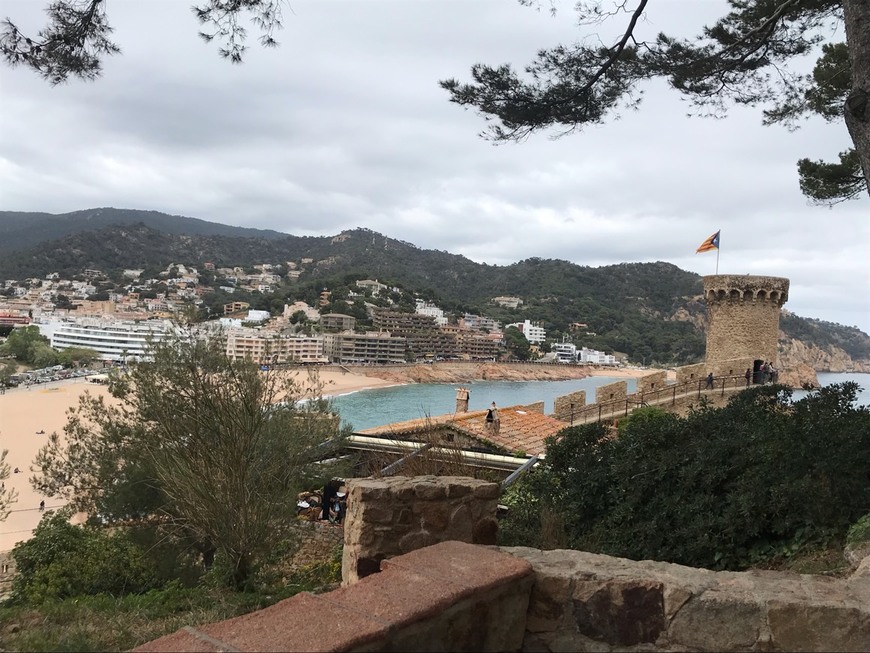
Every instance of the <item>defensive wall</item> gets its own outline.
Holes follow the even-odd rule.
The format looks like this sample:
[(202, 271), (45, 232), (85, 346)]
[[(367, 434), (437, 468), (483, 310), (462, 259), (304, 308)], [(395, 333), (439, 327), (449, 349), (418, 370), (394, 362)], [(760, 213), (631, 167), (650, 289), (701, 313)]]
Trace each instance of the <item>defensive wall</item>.
[[(400, 498), (422, 524), (428, 511), (440, 504), (447, 515), (458, 499), (472, 511), (480, 509), (481, 519), (495, 519), (495, 508), (485, 482), (457, 476), (351, 480), (349, 496), (363, 504), (348, 512), (345, 533), (346, 547), (357, 533), (379, 532), (381, 544), (368, 550), (369, 556), (381, 557), (376, 571), (322, 595), (303, 593), (260, 611), (214, 624), (190, 626), (140, 647), (136, 651), (577, 651), (870, 651), (870, 557), (864, 559), (851, 577), (839, 579), (782, 572), (717, 572), (652, 561), (636, 561), (571, 550), (542, 551), (523, 547), (504, 548), (468, 543), (475, 538), (473, 529), (460, 529), (466, 541), (448, 540), (413, 550), (396, 555), (389, 553), (390, 540), (401, 540), (409, 533), (403, 520), (382, 518), (383, 501), (388, 497)], [(374, 524), (357, 523), (376, 516)], [(417, 501), (428, 507), (415, 509)]]
[(737, 392), (746, 388), (745, 368), (741, 370), (738, 364), (743, 361), (730, 361), (722, 363), (714, 377), (711, 388), (707, 384), (708, 367), (704, 364), (676, 368), (676, 383), (667, 384), (667, 372), (655, 372), (638, 379), (636, 391), (629, 394), (626, 381), (619, 381), (596, 388), (596, 402), (585, 404), (586, 391), (575, 392), (555, 399), (553, 417), (570, 425), (618, 419), (629, 414), (638, 407), (653, 406), (675, 413), (685, 413), (690, 407), (699, 405), (703, 399), (713, 405), (722, 406)]

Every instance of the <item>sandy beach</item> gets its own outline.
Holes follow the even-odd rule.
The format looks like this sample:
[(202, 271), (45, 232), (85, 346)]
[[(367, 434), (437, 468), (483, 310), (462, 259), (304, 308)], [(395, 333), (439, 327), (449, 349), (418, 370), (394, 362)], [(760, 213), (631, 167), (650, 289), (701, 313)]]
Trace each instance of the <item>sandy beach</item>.
[[(11, 475), (4, 483), (18, 492), (18, 497), (6, 522), (0, 522), (0, 551), (7, 551), (20, 541), (27, 540), (40, 520), (39, 502), (45, 500), (47, 509), (60, 507), (64, 502), (39, 495), (30, 485), (31, 465), (38, 451), (46, 442), (49, 433), (62, 431), (65, 424), (67, 410), (77, 404), (80, 396), (86, 391), (114, 402), (106, 387), (80, 378), (41, 385), (11, 389), (0, 396), (0, 449), (9, 449), (7, 460), (11, 470), (19, 467), (20, 473)], [(321, 367), (316, 369), (323, 396), (335, 396), (372, 388), (393, 386), (418, 381), (414, 378), (416, 366), (389, 369), (389, 374), (376, 368), (355, 368), (350, 371), (336, 367)], [(622, 377), (637, 377), (656, 371), (627, 368), (614, 368), (588, 369), (581, 375), (578, 368), (565, 368), (553, 372), (567, 374), (563, 378), (592, 375)], [(301, 388), (310, 390), (311, 383), (307, 372), (295, 372)], [(490, 368), (490, 380), (499, 380), (494, 375), (494, 368)]]

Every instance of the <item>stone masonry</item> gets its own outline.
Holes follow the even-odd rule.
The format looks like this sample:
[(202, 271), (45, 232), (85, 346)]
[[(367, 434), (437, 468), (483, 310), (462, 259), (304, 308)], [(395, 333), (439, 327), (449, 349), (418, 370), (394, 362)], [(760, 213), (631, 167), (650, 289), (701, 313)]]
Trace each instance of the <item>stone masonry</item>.
[(777, 359), (780, 310), (788, 298), (789, 280), (781, 277), (746, 275), (710, 275), (703, 278), (708, 318), (706, 349), (706, 361), (708, 366), (734, 359), (773, 361)]
[(544, 551), (520, 547), (500, 549), (530, 562), (536, 578), (528, 608), (523, 651), (727, 651), (870, 651), (870, 577), (857, 572), (847, 580), (771, 571), (717, 572), (661, 562), (629, 560), (571, 550)]
[(373, 478), (348, 480), (348, 510), (345, 523), (345, 541), (342, 565), (342, 584), (346, 586), (379, 571), (381, 561), (440, 542), (452, 540), (476, 544), (495, 544), (497, 527), (496, 514), (500, 486), (495, 483), (465, 477), (437, 476)]

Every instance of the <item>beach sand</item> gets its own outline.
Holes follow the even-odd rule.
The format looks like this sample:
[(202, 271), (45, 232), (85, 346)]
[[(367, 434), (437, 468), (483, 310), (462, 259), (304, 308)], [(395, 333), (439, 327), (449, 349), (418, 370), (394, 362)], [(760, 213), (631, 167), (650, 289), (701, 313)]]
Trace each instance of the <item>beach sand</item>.
[[(32, 475), (31, 465), (38, 451), (47, 441), (48, 435), (54, 431), (61, 432), (67, 420), (66, 411), (76, 405), (80, 396), (86, 391), (98, 396), (103, 395), (114, 401), (108, 394), (106, 386), (88, 382), (82, 378), (68, 381), (12, 389), (0, 396), (0, 449), (9, 449), (6, 460), (12, 472), (17, 466), (21, 471), (17, 474), (11, 473), (5, 484), (18, 492), (17, 501), (11, 507), (12, 511), (5, 522), (0, 522), (0, 551), (10, 550), (18, 541), (28, 539), (42, 516), (38, 509), (40, 500), (45, 500), (47, 509), (61, 507), (65, 502), (40, 495), (31, 486), (29, 479)], [(39, 436), (36, 431), (46, 431)]]

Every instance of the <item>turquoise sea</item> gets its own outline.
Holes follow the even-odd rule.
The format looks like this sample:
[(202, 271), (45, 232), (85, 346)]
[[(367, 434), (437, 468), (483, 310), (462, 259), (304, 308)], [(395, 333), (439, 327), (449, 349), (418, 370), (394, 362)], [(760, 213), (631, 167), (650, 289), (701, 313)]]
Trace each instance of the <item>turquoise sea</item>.
[[(480, 381), (462, 384), (412, 384), (387, 388), (372, 389), (335, 397), (333, 401), (344, 423), (357, 430), (379, 426), (395, 422), (451, 413), (455, 407), (456, 389), (461, 385), (470, 388), (469, 410), (484, 410), (493, 400), (501, 407), (529, 404), (544, 400), (546, 413), (552, 413), (554, 398), (585, 389), (589, 403), (595, 401), (595, 388), (623, 379), (602, 376), (560, 381)], [(858, 402), (870, 407), (870, 374), (819, 374), (819, 381), (823, 385), (851, 380), (857, 382), (863, 389)], [(633, 392), (636, 386), (635, 379), (625, 379), (628, 384), (628, 391)], [(795, 399), (804, 396), (804, 391), (795, 391)]]

